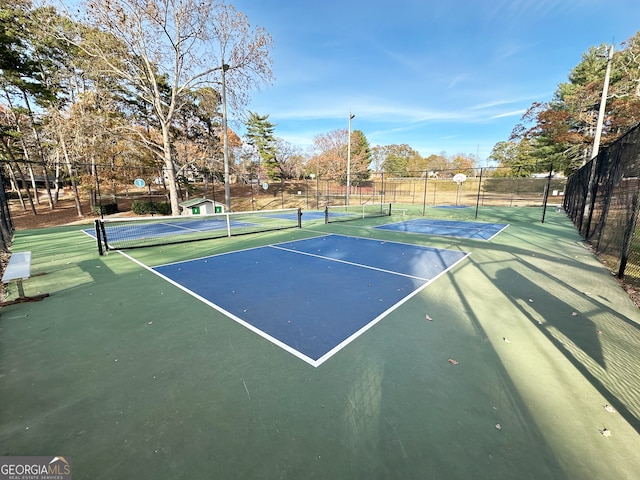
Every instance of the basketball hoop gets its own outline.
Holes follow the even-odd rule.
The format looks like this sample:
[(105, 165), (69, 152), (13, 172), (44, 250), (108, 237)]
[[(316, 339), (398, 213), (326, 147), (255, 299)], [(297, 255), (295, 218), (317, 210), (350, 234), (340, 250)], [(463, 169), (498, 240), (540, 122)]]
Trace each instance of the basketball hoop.
[(457, 187), (456, 206), (458, 206), (460, 201), (461, 186), (463, 182), (467, 179), (466, 175), (462, 173), (458, 173), (453, 176), (453, 180), (457, 185)]
[(453, 181), (459, 185), (465, 181), (466, 181), (467, 178), (465, 174), (460, 173), (453, 175)]

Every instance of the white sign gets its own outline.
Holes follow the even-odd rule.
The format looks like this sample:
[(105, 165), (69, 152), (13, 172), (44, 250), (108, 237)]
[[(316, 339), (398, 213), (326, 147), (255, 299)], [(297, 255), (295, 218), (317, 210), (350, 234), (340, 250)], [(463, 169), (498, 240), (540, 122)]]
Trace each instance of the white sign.
[(453, 181), (459, 184), (460, 184), (466, 180), (467, 178), (465, 174), (459, 173), (453, 176)]

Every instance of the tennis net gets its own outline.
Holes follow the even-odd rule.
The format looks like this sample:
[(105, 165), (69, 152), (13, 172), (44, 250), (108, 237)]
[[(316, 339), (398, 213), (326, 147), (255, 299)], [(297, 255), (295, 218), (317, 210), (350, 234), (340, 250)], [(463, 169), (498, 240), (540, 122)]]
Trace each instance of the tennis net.
[(368, 217), (387, 216), (391, 216), (391, 204), (362, 204), (364, 205), (342, 206), (329, 206), (325, 207), (325, 222), (326, 224), (330, 223), (355, 220)]
[(135, 248), (179, 243), (262, 232), (290, 228), (301, 228), (301, 209), (293, 209), (270, 210), (251, 212), (240, 212), (200, 215), (167, 216), (159, 217), (115, 218), (96, 220), (95, 227), (99, 251), (121, 249)]

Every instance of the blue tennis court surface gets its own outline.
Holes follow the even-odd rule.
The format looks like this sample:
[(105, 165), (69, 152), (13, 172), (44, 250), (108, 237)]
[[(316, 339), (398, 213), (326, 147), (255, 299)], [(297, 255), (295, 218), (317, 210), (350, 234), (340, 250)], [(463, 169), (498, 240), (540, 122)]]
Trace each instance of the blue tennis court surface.
[(336, 235), (328, 235), (309, 239), (273, 245), (154, 267), (154, 271), (182, 289), (229, 316), (238, 322), (314, 366), (318, 366), (380, 320), (391, 311), (469, 255), (465, 252)]
[(506, 224), (477, 222), (441, 220), (430, 219), (415, 219), (402, 222), (377, 226), (373, 228), (413, 233), (445, 236), (449, 236), (474, 239), (490, 240), (503, 230), (509, 226)]

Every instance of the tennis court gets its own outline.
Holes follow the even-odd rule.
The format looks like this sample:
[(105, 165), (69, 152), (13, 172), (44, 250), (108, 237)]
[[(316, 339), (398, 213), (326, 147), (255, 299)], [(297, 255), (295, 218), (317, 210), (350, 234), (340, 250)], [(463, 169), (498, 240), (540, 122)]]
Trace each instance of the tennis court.
[[(636, 479), (640, 466), (640, 313), (616, 280), (585, 245), (565, 214), (550, 210), (541, 224), (541, 208), (482, 208), (478, 219), (472, 209), (428, 209), (426, 216), (407, 213), (326, 224), (320, 220), (292, 228), (98, 254), (95, 239), (85, 234), (88, 225), (16, 232), (12, 251), (32, 251), (32, 277), (24, 283), (25, 294), (50, 293), (44, 301), (11, 305), (0, 309), (0, 446), (2, 455), (62, 455), (71, 460), (74, 478), (208, 478), (279, 479), (283, 478), (470, 479)], [(420, 219), (509, 225), (488, 241), (449, 235), (421, 234), (375, 227)]]
[(415, 219), (406, 221), (376, 226), (375, 228), (384, 229), (410, 233), (471, 238), (485, 240), (490, 240), (509, 226), (507, 224), (450, 220), (418, 219)]
[[(387, 314), (467, 256), (464, 252), (337, 235), (326, 236), (284, 243), (153, 267), (154, 271), (188, 293), (226, 314), (233, 319), (312, 365), (318, 366), (374, 325)], [(216, 280), (216, 272), (225, 272), (224, 278)]]

